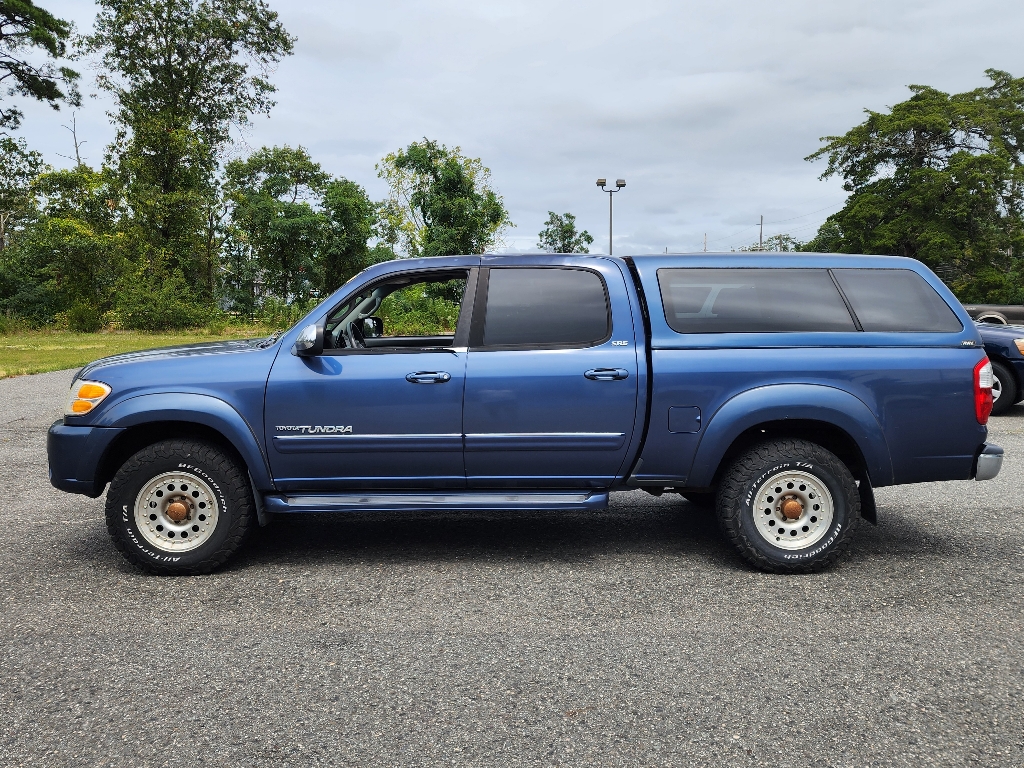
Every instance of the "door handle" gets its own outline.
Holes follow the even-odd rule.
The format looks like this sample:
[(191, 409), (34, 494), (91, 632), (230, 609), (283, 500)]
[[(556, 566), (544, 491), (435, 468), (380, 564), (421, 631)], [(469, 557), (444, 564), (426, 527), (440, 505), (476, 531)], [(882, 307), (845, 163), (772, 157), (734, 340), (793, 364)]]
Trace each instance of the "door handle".
[(628, 376), (628, 370), (620, 368), (598, 368), (585, 371), (584, 376), (588, 379), (598, 381), (609, 381), (626, 379)]
[(410, 373), (405, 376), (406, 380), (415, 384), (430, 384), (445, 383), (451, 380), (451, 376), (448, 372), (440, 371), (434, 372), (420, 372)]

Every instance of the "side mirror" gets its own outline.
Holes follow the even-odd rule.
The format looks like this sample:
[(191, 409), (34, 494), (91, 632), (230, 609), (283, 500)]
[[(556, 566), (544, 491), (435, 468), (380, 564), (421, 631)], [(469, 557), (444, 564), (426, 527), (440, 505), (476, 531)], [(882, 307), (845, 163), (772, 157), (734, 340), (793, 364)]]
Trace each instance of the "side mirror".
[(369, 316), (362, 319), (362, 326), (364, 338), (378, 338), (383, 335), (384, 325), (382, 318), (374, 316)]
[(320, 323), (308, 325), (301, 330), (294, 343), (291, 350), (292, 354), (298, 356), (316, 356), (321, 354), (324, 349), (324, 323)]

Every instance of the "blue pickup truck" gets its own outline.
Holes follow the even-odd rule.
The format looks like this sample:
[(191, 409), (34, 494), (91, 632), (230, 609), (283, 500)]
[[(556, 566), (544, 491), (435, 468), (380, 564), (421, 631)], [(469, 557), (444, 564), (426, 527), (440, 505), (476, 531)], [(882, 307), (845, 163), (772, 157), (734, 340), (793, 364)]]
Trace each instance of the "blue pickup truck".
[(252, 526), (295, 512), (381, 511), (435, 509), (601, 509), (615, 490), (677, 493), (698, 504), (714, 504), (723, 532), (753, 566), (777, 573), (822, 569), (846, 550), (861, 518), (875, 522), (873, 488), (897, 484), (992, 478), (1000, 471), (1002, 449), (986, 442), (993, 374), (975, 325), (943, 283), (917, 261), (893, 257), (804, 254), (715, 254), (620, 257), (532, 254), (407, 259), (375, 265), (351, 280), (288, 332), (260, 340), (213, 343), (119, 355), (94, 362), (75, 376), (64, 417), (49, 429), (50, 482), (65, 491), (98, 497), (107, 485), (106, 520), (114, 544), (135, 565), (160, 574), (209, 573), (237, 550)]

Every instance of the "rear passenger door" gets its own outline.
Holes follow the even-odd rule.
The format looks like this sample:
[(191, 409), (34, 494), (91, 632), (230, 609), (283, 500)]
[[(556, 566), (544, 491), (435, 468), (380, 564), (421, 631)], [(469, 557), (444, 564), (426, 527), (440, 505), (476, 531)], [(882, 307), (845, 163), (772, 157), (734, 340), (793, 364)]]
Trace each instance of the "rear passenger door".
[(469, 487), (539, 488), (606, 487), (620, 471), (635, 425), (637, 390), (637, 340), (623, 276), (615, 262), (591, 258), (566, 258), (560, 267), (524, 264), (483, 267), (480, 272), (468, 355), (464, 415), (466, 473)]

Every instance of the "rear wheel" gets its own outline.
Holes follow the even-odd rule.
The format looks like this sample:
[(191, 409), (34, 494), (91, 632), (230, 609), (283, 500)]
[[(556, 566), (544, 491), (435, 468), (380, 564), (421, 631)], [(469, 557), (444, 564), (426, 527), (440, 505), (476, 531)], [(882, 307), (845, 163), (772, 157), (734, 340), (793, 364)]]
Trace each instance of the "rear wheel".
[(992, 390), (993, 400), (992, 415), (1000, 415), (1008, 411), (1020, 398), (1020, 394), (1013, 373), (1003, 364), (995, 360), (991, 361), (994, 377)]
[(208, 573), (223, 563), (238, 549), (252, 525), (255, 508), (247, 473), (238, 463), (219, 448), (204, 442), (188, 440), (167, 440), (150, 446), (136, 453), (118, 470), (107, 493), (106, 508), (107, 527), (115, 545), (130, 562), (150, 572), (167, 575)]
[(753, 565), (765, 571), (785, 573), (810, 572), (819, 570), (837, 559), (849, 545), (860, 518), (860, 503), (858, 489), (851, 473), (838, 457), (817, 444), (802, 440), (780, 440), (762, 444), (742, 455), (730, 468), (720, 487), (717, 502), (719, 520), (724, 532), (745, 559)]

